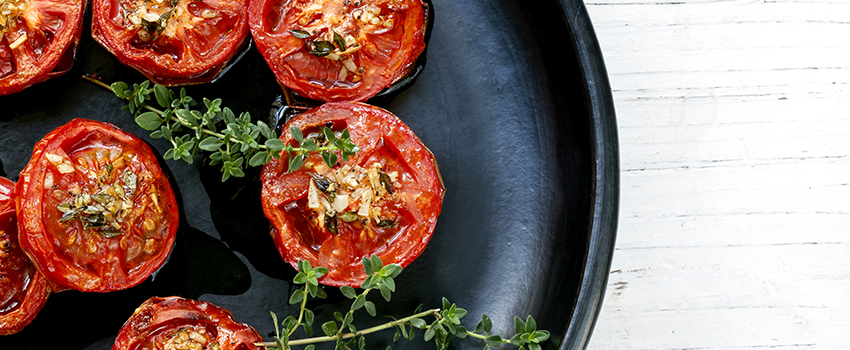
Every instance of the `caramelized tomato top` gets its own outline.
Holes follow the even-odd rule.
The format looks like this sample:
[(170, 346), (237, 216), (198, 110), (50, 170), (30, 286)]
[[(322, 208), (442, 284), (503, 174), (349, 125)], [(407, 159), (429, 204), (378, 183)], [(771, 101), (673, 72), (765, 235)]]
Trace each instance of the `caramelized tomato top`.
[(320, 101), (363, 101), (373, 96), (407, 74), (411, 66), (425, 48), (424, 35), (427, 18), (426, 4), (419, 0), (350, 0), (342, 1), (320, 0), (252, 0), (249, 12), (250, 27), (258, 48), (274, 72), (279, 82), (303, 96)]
[(0, 0), (0, 95), (14, 93), (34, 84), (62, 74), (70, 69), (81, 32), (82, 18), (86, 4), (86, 0)]
[(138, 70), (152, 81), (166, 85), (179, 85), (206, 82), (214, 78), (247, 42), (248, 35), (247, 14), (248, 0), (93, 0), (93, 14), (92, 35), (98, 42), (115, 55), (121, 62)]
[(156, 350), (199, 349), (234, 350), (247, 350), (260, 349), (252, 344), (263, 340), (251, 326), (234, 321), (230, 312), (211, 303), (175, 297), (162, 298), (153, 297), (142, 304), (120, 330), (112, 349), (117, 350)]
[(128, 288), (141, 282), (163, 264), (173, 245), (179, 219), (175, 196), (152, 151), (144, 142), (110, 124), (80, 119), (76, 119), (50, 133), (36, 144), (31, 160), (21, 173), (17, 189), (17, 203), (22, 247), (33, 259), (36, 266), (59, 290), (67, 288), (103, 292)]
[(50, 290), (45, 279), (35, 268), (28, 258), (20, 248), (18, 242), (18, 234), (13, 195), (14, 185), (10, 180), (0, 177), (0, 335), (16, 333), (30, 323), (46, 302)]
[[(273, 160), (264, 167), (261, 177), (263, 210), (274, 226), (272, 234), (278, 249), (285, 261), (296, 267), (298, 260), (309, 260), (313, 266), (327, 267), (330, 271), (319, 281), (325, 284), (359, 286), (365, 277), (360, 260), (373, 254), (378, 255), (385, 264), (394, 263), (406, 266), (423, 251), (432, 234), (441, 209), (444, 190), (434, 156), (402, 121), (385, 110), (359, 103), (329, 103), (294, 117), (284, 127), (286, 131), (292, 126), (299, 128), (303, 134), (321, 144), (323, 140), (319, 127), (326, 126), (337, 132), (347, 128), (352, 141), (362, 149), (345, 163), (341, 161), (332, 169), (327, 167), (319, 155), (313, 154), (306, 159), (303, 168), (288, 173), (288, 159)], [(286, 143), (294, 142), (288, 133), (280, 137)]]

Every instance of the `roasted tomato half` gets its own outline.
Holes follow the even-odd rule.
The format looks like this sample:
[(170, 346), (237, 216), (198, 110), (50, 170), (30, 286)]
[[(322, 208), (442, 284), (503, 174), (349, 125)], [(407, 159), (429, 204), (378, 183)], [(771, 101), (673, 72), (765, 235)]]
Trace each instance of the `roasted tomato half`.
[(92, 36), (123, 63), (136, 69), (152, 81), (169, 86), (208, 82), (215, 78), (240, 49), (246, 44), (249, 36), (246, 10), (249, 0), (92, 0), (93, 6)]
[[(337, 133), (347, 128), (351, 139), (361, 149), (356, 155), (343, 162), (341, 157), (333, 168), (329, 168), (318, 153), (310, 155), (300, 169), (289, 173), (287, 156), (273, 160), (264, 167), (261, 175), (262, 189), (261, 193), (264, 212), (273, 225), (272, 236), (283, 259), (295, 267), (298, 260), (308, 260), (314, 266), (326, 267), (330, 270), (319, 282), (335, 286), (359, 286), (366, 276), (361, 263), (361, 258), (376, 254), (385, 264), (394, 263), (406, 266), (423, 252), (432, 234), (442, 205), (444, 189), (434, 156), (402, 121), (383, 109), (359, 103), (329, 103), (296, 116), (284, 125), (284, 131), (294, 127), (321, 146), (328, 140), (319, 127), (327, 127)], [(294, 144), (291, 134), (286, 132), (280, 139), (286, 144)]]
[(13, 197), (14, 183), (7, 179), (0, 177), (0, 335), (6, 335), (18, 332), (32, 321), (47, 301), (50, 290), (46, 280), (36, 269), (18, 245), (17, 230), (17, 220), (15, 214), (15, 205)]
[(343, 1), (311, 0), (255, 0), (250, 3), (249, 18), (252, 34), (259, 50), (264, 56), (280, 83), (302, 96), (321, 101), (363, 101), (373, 96), (407, 74), (413, 64), (425, 47), (424, 37), (427, 18), (427, 5), (419, 0), (347, 0)]
[(234, 321), (230, 312), (211, 303), (176, 297), (159, 298), (153, 297), (142, 304), (119, 331), (112, 350), (148, 350), (181, 349), (230, 350), (246, 350), (259, 349), (254, 343), (262, 342), (260, 335), (248, 325)]
[(86, 4), (86, 0), (0, 0), (0, 95), (4, 95), (14, 93), (32, 85), (62, 74), (70, 70), (81, 34), (82, 19)]
[(81, 119), (75, 119), (51, 132), (35, 145), (31, 160), (21, 172), (16, 188), (16, 203), (21, 247), (50, 282), (55, 290), (73, 289), (83, 291), (105, 292), (129, 288), (142, 282), (163, 264), (172, 248), (179, 220), (175, 195), (154, 154), (145, 142), (111, 124)]

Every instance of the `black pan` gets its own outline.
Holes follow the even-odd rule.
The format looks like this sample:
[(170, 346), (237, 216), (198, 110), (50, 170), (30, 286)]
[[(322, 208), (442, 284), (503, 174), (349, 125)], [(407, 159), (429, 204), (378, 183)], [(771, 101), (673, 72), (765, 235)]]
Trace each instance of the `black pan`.
[[(617, 226), (619, 173), (616, 128), (612, 99), (602, 58), (584, 6), (579, 0), (541, 1), (505, 0), (483, 1), (434, 1), (433, 12), (435, 20), (427, 52), (427, 64), (414, 84), (396, 96), (379, 101), (408, 124), (436, 156), (447, 188), (443, 209), (433, 237), (426, 251), (397, 278), (399, 289), (390, 305), (376, 298), (380, 315), (406, 316), (419, 304), (437, 308), (443, 296), (470, 311), (464, 322), (471, 330), (482, 312), (491, 316), (494, 333), (513, 335), (513, 316), (534, 315), (540, 328), (552, 332), (544, 348), (585, 349), (602, 302)], [(104, 294), (64, 292), (53, 295), (34, 322), (18, 335), (0, 337), (1, 349), (109, 349), (118, 329), (140, 303), (151, 296), (181, 295), (206, 300), (231, 310), (237, 320), (253, 325), (264, 336), (274, 331), (269, 311), (285, 316), (298, 310), (287, 304), (293, 272), (274, 255), (265, 238), (236, 230), (243, 222), (248, 230), (265, 225), (253, 212), (238, 220), (247, 206), (220, 200), (233, 189), (210, 180), (210, 173), (201, 160), (192, 165), (170, 161), (166, 164), (182, 197), (184, 213), (178, 243), (169, 261), (152, 279), (130, 290)], [(106, 80), (142, 81), (138, 74), (120, 64), (90, 38), (88, 19), (75, 66), (67, 75), (0, 99), (0, 159), (3, 173), (14, 181), (29, 159), (32, 146), (49, 131), (77, 117), (111, 122), (151, 142), (161, 153), (168, 149), (163, 140), (150, 140), (113, 95), (79, 77), (94, 72)], [(248, 111), (256, 118), (267, 118), (280, 91), (267, 65), (253, 48), (216, 83), (188, 88), (193, 97), (222, 97), (225, 105), (237, 111)], [(347, 308), (347, 301), (329, 287), (330, 299), (311, 304), (321, 321), (329, 320), (333, 311)], [(384, 349), (391, 341), (392, 331), (369, 339), (369, 348)], [(482, 349), (485, 343), (469, 338), (453, 342), (454, 349)], [(391, 345), (395, 348), (430, 349), (421, 339)], [(379, 322), (361, 316), (358, 320), (361, 327)]]

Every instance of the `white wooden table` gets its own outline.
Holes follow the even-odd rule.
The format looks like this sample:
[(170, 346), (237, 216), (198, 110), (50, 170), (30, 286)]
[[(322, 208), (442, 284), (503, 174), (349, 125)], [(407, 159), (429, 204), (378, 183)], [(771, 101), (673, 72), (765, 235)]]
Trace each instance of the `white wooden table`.
[(589, 349), (850, 349), (850, 0), (588, 0), (586, 4), (604, 55), (614, 97), (619, 128), (621, 171), (621, 206), (617, 242), (606, 297)]

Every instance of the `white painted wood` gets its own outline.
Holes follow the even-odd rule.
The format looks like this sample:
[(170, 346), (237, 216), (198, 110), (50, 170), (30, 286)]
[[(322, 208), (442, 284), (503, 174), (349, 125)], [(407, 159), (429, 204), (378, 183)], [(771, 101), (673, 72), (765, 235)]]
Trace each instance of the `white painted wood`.
[(612, 87), (619, 126), (621, 167), (621, 202), (618, 238), (605, 301), (589, 349), (850, 349), (850, 100), (850, 1), (836, 0), (763, 1), (717, 0), (590, 0), (585, 2), (600, 42)]

